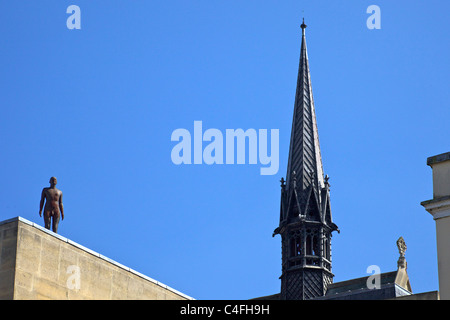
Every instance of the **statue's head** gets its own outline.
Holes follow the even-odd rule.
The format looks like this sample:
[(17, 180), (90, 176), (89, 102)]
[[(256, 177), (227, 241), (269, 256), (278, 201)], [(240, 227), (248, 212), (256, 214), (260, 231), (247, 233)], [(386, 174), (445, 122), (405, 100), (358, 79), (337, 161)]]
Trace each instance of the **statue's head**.
[(56, 177), (51, 177), (49, 181), (50, 184), (52, 185), (56, 185), (57, 184), (57, 180)]

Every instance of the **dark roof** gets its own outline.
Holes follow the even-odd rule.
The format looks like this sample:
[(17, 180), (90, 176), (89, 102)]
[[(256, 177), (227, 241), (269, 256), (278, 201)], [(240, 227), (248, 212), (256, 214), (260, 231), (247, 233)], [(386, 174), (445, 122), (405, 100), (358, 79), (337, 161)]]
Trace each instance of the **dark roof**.
[[(437, 291), (415, 294), (412, 293), (408, 276), (404, 268), (400, 268), (396, 271), (390, 272), (380, 274), (380, 288), (376, 289), (368, 289), (367, 282), (370, 276), (369, 276), (333, 283), (329, 285), (325, 296), (316, 298), (313, 300), (383, 300), (392, 299), (411, 300), (439, 300), (439, 292)], [(280, 300), (280, 294), (274, 294), (250, 299), (253, 300)]]
[(276, 294), (265, 296), (249, 299), (252, 300), (280, 300), (280, 294), (278, 293)]
[(329, 285), (326, 295), (316, 299), (321, 300), (378, 300), (393, 299), (398, 297), (412, 294), (409, 284), (409, 280), (405, 279), (406, 272), (400, 271), (396, 271), (380, 274), (380, 287), (375, 289), (374, 288), (370, 289), (367, 285), (370, 276), (369, 276), (333, 283)]
[[(348, 280), (340, 282), (333, 283), (329, 285), (327, 291), (327, 295), (332, 295), (350, 291), (354, 291), (363, 289), (367, 289), (367, 281), (369, 276)], [(380, 275), (380, 284), (381, 286), (392, 283), (395, 283), (395, 280), (397, 273), (396, 271), (392, 272), (384, 273)]]

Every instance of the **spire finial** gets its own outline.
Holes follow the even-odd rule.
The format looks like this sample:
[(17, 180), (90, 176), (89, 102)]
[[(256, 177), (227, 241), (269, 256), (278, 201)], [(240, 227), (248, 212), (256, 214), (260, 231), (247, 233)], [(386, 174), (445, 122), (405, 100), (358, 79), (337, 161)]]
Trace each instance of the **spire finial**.
[(303, 23), (302, 21), (301, 27), (303, 31), (306, 29), (307, 25), (306, 26), (305, 22), (303, 17)]

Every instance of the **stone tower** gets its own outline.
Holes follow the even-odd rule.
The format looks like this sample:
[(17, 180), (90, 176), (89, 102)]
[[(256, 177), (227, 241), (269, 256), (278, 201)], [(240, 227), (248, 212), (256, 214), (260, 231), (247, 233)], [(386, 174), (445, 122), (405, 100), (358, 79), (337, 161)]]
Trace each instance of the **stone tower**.
[(305, 33), (306, 26), (304, 20), (301, 26), (302, 32), (301, 50), (289, 152), (286, 180), (281, 179), (281, 197), (279, 226), (274, 230), (274, 236), (280, 233), (282, 244), (282, 267), (280, 299), (289, 300), (305, 300), (324, 296), (328, 286), (333, 280), (333, 275), (331, 271), (331, 239), (333, 231), (339, 231), (337, 226), (332, 222), (328, 176), (324, 177), (322, 163), (308, 60)]

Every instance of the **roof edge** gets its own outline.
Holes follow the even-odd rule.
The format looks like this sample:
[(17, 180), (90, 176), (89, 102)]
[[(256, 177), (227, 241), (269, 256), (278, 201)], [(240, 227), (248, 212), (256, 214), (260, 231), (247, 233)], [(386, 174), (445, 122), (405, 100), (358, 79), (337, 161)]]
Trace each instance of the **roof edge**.
[(427, 158), (427, 165), (431, 166), (438, 163), (450, 160), (450, 152), (446, 152), (448, 153), (444, 153), (430, 157)]

